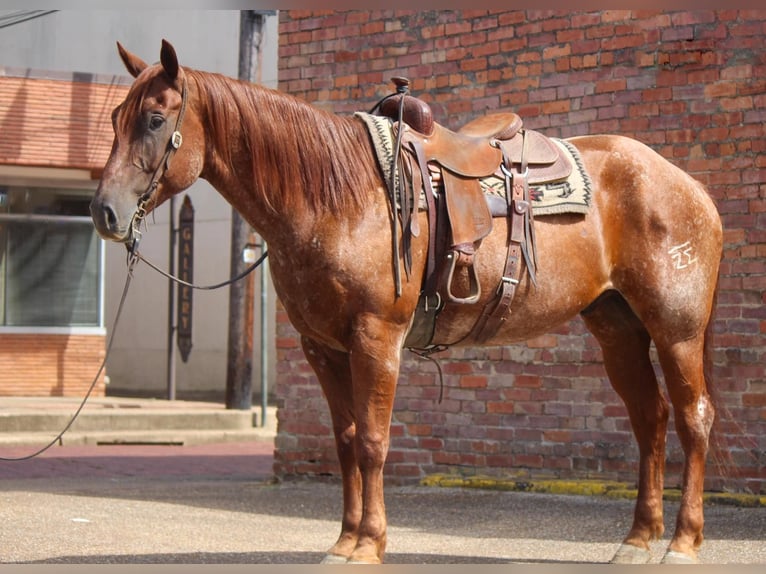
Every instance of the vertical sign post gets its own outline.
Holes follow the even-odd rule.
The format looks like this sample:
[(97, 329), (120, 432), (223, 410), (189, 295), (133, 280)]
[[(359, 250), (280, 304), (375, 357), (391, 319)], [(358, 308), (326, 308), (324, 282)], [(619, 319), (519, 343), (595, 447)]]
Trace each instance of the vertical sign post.
[[(179, 221), (179, 238), (178, 242), (179, 278), (187, 283), (193, 283), (193, 250), (194, 228), (194, 209), (188, 194), (184, 199), (180, 212)], [(177, 344), (183, 361), (187, 362), (192, 346), (192, 317), (193, 289), (189, 286), (178, 284), (177, 330)]]

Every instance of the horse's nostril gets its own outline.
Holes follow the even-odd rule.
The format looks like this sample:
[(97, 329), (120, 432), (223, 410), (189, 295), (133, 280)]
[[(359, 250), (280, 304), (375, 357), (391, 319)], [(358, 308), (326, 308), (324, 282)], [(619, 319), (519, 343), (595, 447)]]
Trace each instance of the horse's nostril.
[(107, 205), (106, 204), (103, 208), (105, 222), (106, 222), (108, 229), (115, 230), (117, 226), (117, 217), (115, 213), (112, 208)]

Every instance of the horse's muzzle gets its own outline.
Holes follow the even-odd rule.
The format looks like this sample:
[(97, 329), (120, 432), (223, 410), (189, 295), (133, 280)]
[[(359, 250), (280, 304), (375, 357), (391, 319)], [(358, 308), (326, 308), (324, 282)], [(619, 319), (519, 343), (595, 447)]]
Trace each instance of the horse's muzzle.
[(104, 239), (119, 242), (127, 242), (130, 238), (130, 225), (124, 225), (120, 223), (120, 220), (114, 208), (97, 197), (93, 197), (89, 207), (91, 216), (98, 234)]

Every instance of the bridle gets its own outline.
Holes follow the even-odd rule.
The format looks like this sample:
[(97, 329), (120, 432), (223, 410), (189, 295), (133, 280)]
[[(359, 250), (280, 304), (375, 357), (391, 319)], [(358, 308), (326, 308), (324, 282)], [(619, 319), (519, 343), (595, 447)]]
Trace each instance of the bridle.
[(147, 190), (139, 197), (136, 210), (131, 221), (131, 235), (132, 241), (126, 244), (128, 255), (128, 269), (130, 274), (139, 260), (143, 261), (153, 269), (172, 281), (184, 286), (200, 290), (214, 290), (231, 284), (242, 279), (262, 264), (268, 255), (268, 251), (264, 250), (260, 257), (247, 268), (238, 275), (225, 281), (211, 285), (198, 285), (189, 283), (169, 273), (164, 271), (141, 255), (138, 248), (142, 234), (140, 227), (147, 214), (147, 205), (154, 200), (154, 195), (161, 180), (169, 169), (170, 160), (183, 143), (183, 138), (180, 130), (187, 106), (188, 96), (187, 79), (184, 77), (181, 91), (182, 101), (176, 121), (175, 128), (166, 146), (165, 152), (153, 175)]
[(188, 96), (187, 80), (184, 76), (181, 93), (182, 99), (174, 130), (166, 146), (166, 150), (153, 175), (150, 184), (144, 193), (139, 197), (136, 210), (131, 221), (132, 241), (128, 247), (128, 251), (132, 254), (136, 254), (141, 237), (140, 226), (147, 214), (147, 205), (154, 200), (154, 196), (161, 180), (169, 169), (170, 159), (183, 143), (183, 138), (180, 130), (187, 106)]

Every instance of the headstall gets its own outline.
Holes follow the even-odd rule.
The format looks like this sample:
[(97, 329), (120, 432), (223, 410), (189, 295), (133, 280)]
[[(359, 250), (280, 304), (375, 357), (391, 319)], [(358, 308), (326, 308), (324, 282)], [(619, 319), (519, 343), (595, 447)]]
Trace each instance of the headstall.
[(169, 167), (169, 163), (172, 156), (182, 145), (183, 139), (180, 129), (184, 116), (187, 105), (188, 95), (188, 91), (186, 78), (184, 76), (181, 94), (182, 98), (181, 106), (176, 121), (175, 129), (169, 140), (163, 157), (157, 167), (154, 173), (151, 181), (147, 189), (138, 199), (136, 212), (134, 213), (131, 224), (132, 230), (132, 241), (128, 249), (132, 254), (136, 252), (141, 236), (140, 226), (147, 213), (146, 207), (152, 199), (158, 187), (160, 181), (167, 171)]

